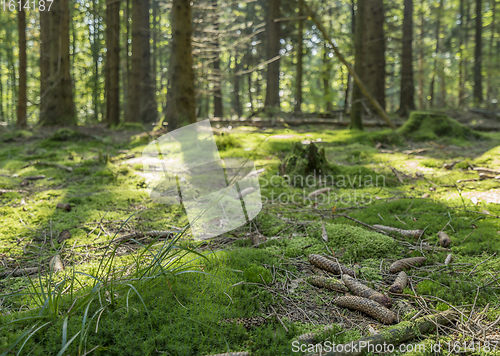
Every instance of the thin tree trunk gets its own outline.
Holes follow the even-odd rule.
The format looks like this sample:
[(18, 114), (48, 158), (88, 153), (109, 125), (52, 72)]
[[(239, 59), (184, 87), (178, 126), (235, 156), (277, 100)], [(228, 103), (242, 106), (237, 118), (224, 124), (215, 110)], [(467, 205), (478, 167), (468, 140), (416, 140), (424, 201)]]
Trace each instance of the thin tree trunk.
[[(495, 32), (496, 28), (495, 27), (496, 4), (496, 0), (492, 0), (492, 16), (491, 31), (489, 48), (488, 61), (488, 69), (491, 74), (494, 70), (493, 50), (494, 46)], [(492, 100), (494, 99), (493, 94), (492, 77), (490, 74), (487, 78), (487, 105), (491, 107)]]
[[(3, 80), (1, 72), (0, 74), (0, 119), (1, 121), (5, 121), (5, 115), (3, 102), (4, 98), (3, 89)], [(2, 61), (3, 55), (1, 47), (0, 50), (0, 62)]]
[[(365, 62), (365, 74), (362, 78), (369, 91), (384, 110), (386, 106), (385, 84), (386, 82), (385, 53), (384, 18), (384, 11), (383, 0), (365, 0), (365, 21), (364, 25), (365, 35), (364, 48), (365, 54), (364, 58)], [(376, 111), (373, 107), (371, 111)]]
[(213, 43), (214, 49), (214, 57), (215, 57), (213, 65), (214, 75), (216, 79), (214, 83), (214, 93), (213, 97), (214, 111), (214, 117), (223, 117), (223, 111), (222, 92), (221, 88), (222, 84), (220, 62), (219, 24), (218, 4), (218, 0), (212, 0), (212, 8), (214, 12), (214, 39)]
[(236, 51), (233, 55), (234, 61), (234, 96), (233, 109), (235, 113), (238, 117), (242, 117), (243, 113), (241, 104), (240, 93), (241, 88), (240, 87), (240, 76), (236, 74), (239, 72), (240, 66), (240, 65)]
[(303, 39), (304, 26), (304, 21), (302, 18), (304, 14), (302, 3), (299, 0), (298, 5), (299, 14), (298, 12), (299, 19), (298, 23), (297, 52), (296, 80), (296, 95), (295, 112), (299, 113), (302, 112), (301, 107), (303, 100), (302, 86), (303, 76), (303, 44), (304, 38)]
[(125, 54), (126, 63), (124, 73), (125, 77), (124, 84), (124, 97), (127, 98), (128, 96), (128, 92), (130, 77), (130, 64), (131, 66), (130, 51), (131, 30), (130, 21), (131, 23), (130, 12), (131, 0), (126, 0), (125, 18), (126, 24), (126, 39), (125, 43), (126, 47), (126, 56)]
[(153, 20), (152, 29), (152, 59), (151, 72), (151, 76), (153, 83), (152, 82), (154, 93), (156, 99), (156, 95), (158, 88), (157, 78), (158, 72), (158, 34), (160, 30), (158, 27), (158, 20), (159, 4), (157, 0), (152, 0), (152, 16)]
[(156, 101), (156, 77), (152, 69), (151, 43), (150, 12), (150, 4), (151, 0), (142, 0), (143, 6), (141, 13), (140, 25), (141, 29), (140, 35), (141, 37), (140, 52), (142, 65), (141, 72), (142, 77), (141, 86), (142, 93), (141, 98), (141, 114), (142, 122), (147, 123), (155, 123), (158, 119), (158, 107)]
[(331, 60), (328, 57), (328, 47), (325, 41), (323, 48), (323, 82), (324, 94), (326, 105), (326, 112), (333, 112), (333, 106), (331, 98), (330, 77), (331, 68), (330, 67)]
[(433, 108), (435, 103), (435, 81), (439, 70), (438, 68), (439, 64), (440, 44), (440, 40), (441, 18), (444, 6), (444, 0), (439, 0), (439, 7), (437, 15), (436, 26), (436, 33), (435, 37), (436, 41), (435, 54), (433, 71), (430, 86), (430, 107)]
[(474, 75), (474, 100), (476, 105), (482, 104), (483, 100), (482, 77), (482, 17), (482, 0), (476, 0), (476, 14), (475, 25), (476, 29), (475, 34), (475, 52)]
[(425, 57), (424, 52), (425, 23), (425, 15), (424, 8), (425, 0), (421, 1), (420, 21), (420, 25), (419, 48), (419, 57), (418, 61), (419, 67), (419, 105), (420, 109), (425, 109), (424, 92), (424, 77), (425, 73), (424, 66)]
[(464, 105), (465, 93), (465, 61), (464, 54), (465, 56), (464, 45), (464, 36), (465, 38), (464, 29), (464, 19), (465, 15), (464, 4), (464, 0), (460, 0), (460, 14), (459, 37), (459, 53), (460, 57), (459, 64), (459, 86), (458, 101), (458, 105), (461, 109)]
[[(49, 67), (48, 82), (46, 83), (46, 94), (41, 96), (41, 107), (45, 109), (40, 114), (40, 122), (44, 125), (74, 125), (77, 123), (74, 103), (73, 98), (73, 89), (72, 80), (70, 72), (70, 60), (69, 49), (70, 45), (69, 32), (69, 7), (68, 0), (61, 0), (52, 2), (51, 12), (47, 11), (48, 21), (41, 21), (42, 27), (48, 25)], [(45, 65), (43, 53), (41, 62), (42, 72)], [(44, 33), (47, 30), (42, 28), (40, 33)], [(41, 75), (42, 85), (45, 74)], [(46, 34), (42, 38), (42, 46), (44, 48), (43, 39)]]
[(114, 126), (120, 124), (120, 82), (119, 84), (120, 58), (120, 2), (115, 0), (107, 0), (106, 11), (106, 20), (107, 24), (106, 31), (106, 44), (107, 48), (106, 65), (106, 121), (109, 126)]
[(93, 86), (92, 95), (92, 100), (94, 115), (94, 121), (98, 123), (99, 115), (99, 103), (100, 99), (99, 86), (99, 32), (99, 18), (97, 5), (95, 0), (92, 0), (92, 5), (93, 19), (92, 28), (89, 23), (89, 35), (92, 36), (93, 41), (92, 46), (92, 54), (94, 66)]
[[(360, 78), (364, 78), (364, 52), (363, 48), (364, 36), (364, 17), (365, 0), (357, 0), (357, 8), (355, 22), (356, 22), (355, 37), (355, 60), (354, 69)], [(362, 117), (364, 110), (362, 102), (364, 99), (360, 86), (356, 83), (354, 83), (352, 98), (351, 117), (351, 129), (363, 130), (363, 126)]]
[(281, 46), (280, 41), (280, 23), (275, 21), (280, 15), (280, 0), (269, 0), (268, 3), (267, 26), (267, 60), (274, 60), (268, 64), (267, 71), (267, 86), (265, 104), (265, 111), (273, 115), (280, 109), (280, 99), (279, 95), (280, 85), (280, 58), (279, 60)]
[(399, 114), (403, 116), (407, 115), (410, 110), (415, 110), (414, 91), (413, 62), (413, 48), (412, 44), (413, 40), (413, 0), (404, 0), (403, 38), (402, 49), (402, 54), (400, 99), (400, 103)]
[(196, 107), (195, 92), (194, 73), (192, 65), (192, 48), (191, 37), (192, 33), (191, 0), (173, 0), (171, 15), (171, 28), (172, 32), (170, 65), (169, 68), (170, 74), (169, 87), (167, 93), (167, 109), (166, 116), (168, 119), (168, 128), (171, 131), (187, 123), (192, 123), (196, 122)]
[[(349, 113), (350, 111), (351, 104), (352, 100), (352, 77), (350, 73), (348, 73), (348, 76), (346, 90), (345, 94), (344, 111), (345, 113)], [(356, 25), (355, 16), (355, 0), (351, 0), (350, 9), (351, 7), (351, 43), (355, 42), (354, 41), (354, 37)]]
[(44, 97), (48, 94), (48, 90), (50, 77), (50, 13), (42, 10), (39, 14), (40, 18), (40, 117), (42, 117), (46, 109), (47, 100), (44, 100)]
[(18, 12), (18, 22), (19, 44), (19, 85), (18, 94), (17, 117), (17, 127), (23, 128), (27, 126), (27, 69), (26, 46), (26, 13), (21, 5), (21, 9)]

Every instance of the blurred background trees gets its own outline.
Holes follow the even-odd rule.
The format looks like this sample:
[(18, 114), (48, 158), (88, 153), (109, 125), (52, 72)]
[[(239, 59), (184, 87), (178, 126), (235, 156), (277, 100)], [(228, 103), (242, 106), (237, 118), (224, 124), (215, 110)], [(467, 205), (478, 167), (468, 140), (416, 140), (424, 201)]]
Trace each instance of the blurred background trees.
[[(226, 118), (275, 115), (336, 117), (341, 112), (344, 118), (353, 112), (353, 118), (377, 114), (354, 84), (347, 70), (334, 55), (315, 25), (297, 0), (203, 0), (192, 2), (185, 0), (61, 0), (54, 2), (50, 12), (27, 9), (0, 12), (0, 121), (21, 126), (28, 124), (62, 125), (105, 123), (113, 127), (123, 122), (136, 122), (152, 126), (161, 121), (171, 129), (201, 118), (220, 117)], [(500, 36), (496, 0), (333, 0), (308, 0), (307, 4), (313, 10), (347, 59), (354, 67), (372, 94), (386, 110), (405, 116), (413, 109), (448, 108), (480, 108), (497, 111), (500, 79)]]

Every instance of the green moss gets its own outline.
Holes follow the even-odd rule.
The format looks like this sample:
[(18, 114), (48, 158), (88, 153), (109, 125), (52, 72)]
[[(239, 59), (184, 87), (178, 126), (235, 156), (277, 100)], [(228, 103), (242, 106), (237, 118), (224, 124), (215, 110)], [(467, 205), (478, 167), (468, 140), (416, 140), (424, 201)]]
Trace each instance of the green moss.
[[(387, 258), (399, 253), (399, 246), (395, 240), (391, 237), (358, 227), (340, 224), (334, 224), (326, 223), (325, 226), (328, 237), (328, 244), (336, 253), (343, 254), (343, 260), (362, 261), (363, 259), (376, 258)], [(311, 224), (309, 229), (309, 234), (317, 239), (321, 239), (321, 224)]]
[(237, 148), (241, 147), (241, 143), (240, 142), (234, 135), (222, 133), (219, 135), (215, 135), (215, 139), (217, 146), (220, 151), (224, 151), (229, 149), (232, 148)]
[(272, 276), (268, 269), (258, 265), (251, 265), (251, 266), (245, 269), (244, 274), (245, 279), (253, 283), (263, 283), (267, 284), (271, 283), (272, 279)]
[(462, 125), (455, 120), (443, 114), (431, 112), (415, 111), (410, 114), (409, 119), (402, 127), (398, 129), (398, 133), (415, 141), (437, 140), (444, 137), (462, 139), (460, 140), (476, 139), (480, 138), (481, 135)]

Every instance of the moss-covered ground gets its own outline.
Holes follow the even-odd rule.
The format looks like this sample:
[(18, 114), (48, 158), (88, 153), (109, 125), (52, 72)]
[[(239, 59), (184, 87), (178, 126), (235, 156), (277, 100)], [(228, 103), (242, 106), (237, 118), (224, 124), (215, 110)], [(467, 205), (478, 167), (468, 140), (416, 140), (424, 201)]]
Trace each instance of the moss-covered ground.
[[(248, 157), (264, 172), (260, 176), (263, 210), (247, 225), (211, 240), (195, 241), (190, 237), (188, 219), (182, 206), (157, 204), (150, 199), (140, 154), (152, 138), (134, 127), (111, 130), (101, 127), (20, 131), (4, 129), (0, 133), (0, 272), (39, 267), (40, 275), (0, 277), (0, 354), (67, 355), (205, 355), (233, 351), (250, 351), (252, 355), (300, 355), (292, 342), (302, 333), (322, 330), (324, 324), (336, 324), (324, 337), (336, 343), (351, 341), (384, 326), (355, 312), (341, 310), (331, 303), (338, 294), (314, 288), (303, 281), (310, 273), (319, 273), (307, 263), (307, 254), (333, 255), (357, 271), (359, 277), (375, 288), (386, 292), (391, 282), (387, 267), (396, 259), (423, 255), (428, 258), (424, 266), (409, 272), (412, 282), (402, 295), (394, 296), (401, 319), (410, 319), (421, 309), (428, 311), (459, 307), (471, 329), (490, 324), (485, 340), (498, 334), (500, 250), (500, 178), (479, 179), (478, 167), (500, 170), (500, 133), (477, 134), (458, 130), (459, 134), (443, 138), (426, 131), (412, 141), (405, 130), (359, 132), (313, 127), (266, 129), (247, 127), (214, 129), (221, 157)], [(282, 173), (283, 162), (296, 162), (297, 144), (306, 147), (312, 143), (319, 147), (328, 164), (327, 174), (289, 177)], [(403, 229), (422, 229), (425, 233), (418, 239), (376, 232), (366, 226), (377, 224)], [(265, 316), (267, 324), (251, 328), (222, 320)], [(155, 230), (171, 232), (168, 238), (138, 235), (132, 240), (113, 240), (124, 235)], [(65, 271), (50, 273), (49, 262), (57, 253), (63, 259)], [(438, 231), (446, 232), (453, 242), (448, 250), (438, 247)], [(333, 190), (308, 200), (308, 194), (326, 185)], [(58, 203), (70, 203), (71, 211), (55, 208)], [(451, 264), (443, 265), (449, 252), (454, 257)], [(254, 236), (259, 236), (261, 242), (253, 246)], [(26, 180), (34, 176), (45, 176), (37, 180)]]

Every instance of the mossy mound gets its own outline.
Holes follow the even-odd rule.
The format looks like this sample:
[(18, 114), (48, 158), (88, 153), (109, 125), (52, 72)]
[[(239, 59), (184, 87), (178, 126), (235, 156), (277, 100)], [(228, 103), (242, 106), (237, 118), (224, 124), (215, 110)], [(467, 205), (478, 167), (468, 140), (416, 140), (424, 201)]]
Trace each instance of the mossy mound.
[(73, 130), (66, 128), (62, 128), (58, 130), (47, 140), (54, 141), (63, 141), (78, 140), (88, 138), (86, 134)]
[(282, 175), (287, 175), (293, 178), (297, 176), (306, 177), (312, 175), (322, 175), (334, 173), (335, 170), (333, 166), (328, 163), (325, 153), (324, 148), (319, 148), (313, 143), (306, 145), (296, 142), (293, 146), (291, 154), (285, 157), (281, 166), (280, 171)]
[(397, 132), (407, 138), (417, 141), (435, 140), (443, 137), (460, 139), (464, 140), (477, 139), (481, 137), (480, 134), (464, 126), (455, 120), (444, 114), (438, 113), (419, 111), (411, 112), (409, 119), (407, 121)]

